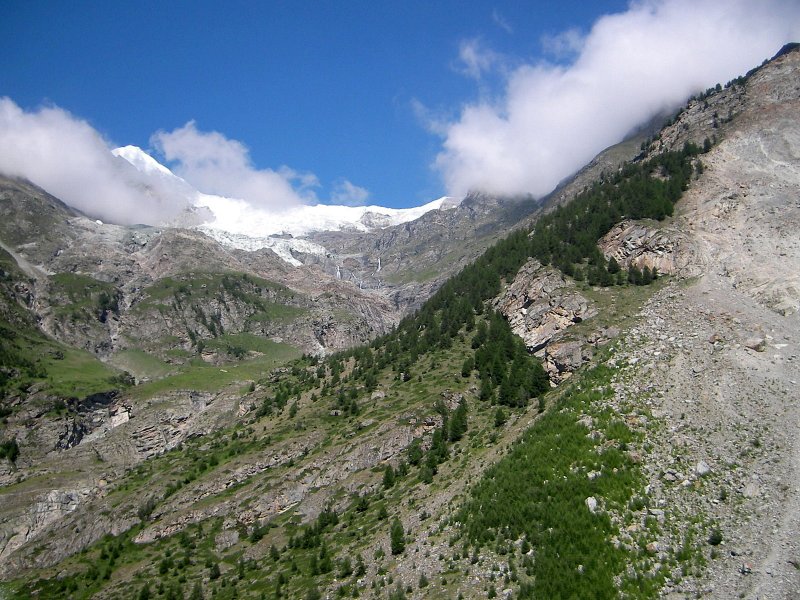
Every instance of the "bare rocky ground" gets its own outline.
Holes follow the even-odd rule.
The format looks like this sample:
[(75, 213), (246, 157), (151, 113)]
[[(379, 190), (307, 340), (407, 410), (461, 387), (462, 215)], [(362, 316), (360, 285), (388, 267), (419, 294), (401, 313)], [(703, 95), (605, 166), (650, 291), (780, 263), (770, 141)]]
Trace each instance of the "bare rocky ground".
[(690, 526), (705, 539), (718, 528), (722, 543), (702, 547), (708, 566), (667, 582), (666, 597), (753, 598), (797, 598), (800, 593), (800, 410), (797, 383), (800, 379), (800, 328), (798, 275), (800, 268), (800, 136), (796, 117), (800, 108), (796, 80), (784, 75), (800, 58), (794, 51), (748, 81), (747, 93), (758, 99), (737, 117), (727, 138), (702, 159), (706, 168), (699, 185), (694, 185), (682, 200), (673, 225), (691, 234), (704, 275), (685, 284), (672, 284), (653, 297), (642, 311), (640, 324), (626, 333), (624, 352), (616, 358), (632, 366), (633, 376), (619, 384), (619, 395), (640, 395), (660, 425), (649, 430), (651, 452), (643, 459), (650, 481), (650, 495), (664, 515), (664, 546), (675, 548)]
[(796, 392), (800, 371), (797, 315), (785, 317), (770, 311), (745, 294), (733, 289), (728, 281), (712, 274), (691, 285), (672, 285), (655, 295), (642, 312), (642, 322), (626, 335), (627, 349), (616, 358), (633, 366), (633, 376), (618, 389), (620, 396), (639, 395), (661, 427), (649, 429), (650, 451), (645, 460), (652, 505), (664, 511), (664, 548), (677, 548), (694, 520), (695, 535), (707, 539), (715, 528), (723, 535), (719, 546), (700, 545), (708, 564), (705, 573), (667, 582), (666, 597), (759, 598), (794, 598), (800, 588), (800, 508), (800, 442), (797, 435), (800, 413)]

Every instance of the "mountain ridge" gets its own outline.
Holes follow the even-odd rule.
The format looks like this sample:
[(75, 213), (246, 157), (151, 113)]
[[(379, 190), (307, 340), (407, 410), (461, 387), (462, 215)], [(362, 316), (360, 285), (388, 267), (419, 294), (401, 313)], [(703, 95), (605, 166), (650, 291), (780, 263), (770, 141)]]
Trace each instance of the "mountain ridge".
[[(409, 264), (439, 266), (428, 281), (434, 299), (381, 336), (367, 345), (320, 359), (307, 356), (271, 371), (230, 360), (196, 367), (173, 388), (167, 377), (58, 410), (36, 385), (15, 397), (5, 430), (20, 440), (20, 454), (2, 475), (7, 486), (0, 530), (0, 568), (13, 590), (36, 589), (40, 596), (130, 597), (145, 592), (214, 594), (222, 598), (246, 593), (296, 597), (330, 594), (390, 597), (583, 596), (604, 589), (609, 597), (763, 596), (789, 599), (799, 587), (797, 519), (799, 454), (795, 425), (800, 417), (792, 389), (798, 378), (798, 224), (798, 89), (800, 52), (788, 50), (742, 79), (691, 100), (655, 137), (619, 152), (641, 154), (628, 168), (614, 169), (614, 152), (607, 154), (557, 194), (563, 215), (582, 188), (609, 190), (627, 177), (651, 180), (653, 190), (672, 177), (665, 166), (647, 172), (648, 159), (688, 150), (671, 168), (686, 178), (672, 215), (638, 221), (620, 219), (581, 261), (543, 266), (531, 257), (529, 245), (547, 238), (529, 230), (547, 211), (523, 200), (499, 213), (489, 198), (468, 198), (458, 208), (382, 231), (379, 235), (325, 234), (357, 279), (376, 271), (368, 252), (393, 248), (399, 263), (416, 254), (414, 238), (467, 237), (482, 230), (486, 241), (501, 236), (486, 211), (515, 232), (467, 268), (483, 241), (452, 257), (442, 249)], [(376, 290), (330, 277), (312, 296), (308, 275), (328, 273), (329, 263), (292, 268), (266, 250), (225, 252), (198, 231), (110, 228), (57, 211), (23, 221), (31, 231), (67, 223), (95, 235), (125, 239), (124, 265), (140, 252), (158, 278), (139, 302), (163, 305), (144, 321), (181, 318), (200, 328), (194, 305), (203, 308), (207, 326), (229, 331), (243, 307), (286, 299), (282, 313), (330, 298), (331, 313), (315, 323), (322, 335), (344, 317), (334, 310), (361, 297), (363, 323), (373, 322)], [(82, 258), (51, 242), (21, 248), (20, 256), (35, 265), (65, 265), (111, 280), (114, 264), (98, 252)], [(198, 249), (242, 271), (215, 278), (179, 267), (197, 259)], [(21, 277), (13, 273), (4, 288), (28, 306)], [(114, 313), (100, 286), (91, 296), (92, 310)], [(520, 324), (540, 335), (526, 347), (509, 329)], [(287, 289), (255, 278), (257, 270), (292, 283)], [(656, 266), (662, 276), (648, 286), (635, 275)], [(462, 274), (442, 285), (443, 261)], [(540, 384), (545, 367), (556, 389), (546, 394)], [(76, 293), (68, 278), (57, 294)], [(225, 381), (221, 388), (207, 388), (213, 377)], [(573, 276), (555, 267), (572, 265)]]

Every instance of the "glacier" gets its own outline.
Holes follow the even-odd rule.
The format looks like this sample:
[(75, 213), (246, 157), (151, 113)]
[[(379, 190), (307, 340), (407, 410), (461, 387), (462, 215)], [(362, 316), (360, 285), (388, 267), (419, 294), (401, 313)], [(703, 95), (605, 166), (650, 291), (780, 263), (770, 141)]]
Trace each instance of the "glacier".
[(173, 188), (181, 190), (189, 204), (209, 216), (204, 222), (190, 225), (229, 247), (252, 251), (267, 247), (289, 264), (299, 267), (302, 263), (292, 255), (292, 251), (308, 254), (326, 255), (328, 251), (322, 246), (300, 238), (314, 232), (329, 231), (353, 231), (366, 232), (413, 221), (431, 211), (452, 209), (460, 204), (461, 199), (445, 196), (417, 207), (398, 209), (376, 206), (350, 206), (319, 204), (290, 207), (282, 211), (271, 211), (256, 207), (245, 200), (204, 193), (197, 190), (139, 147), (130, 145), (111, 150), (114, 156), (124, 159), (143, 174), (159, 180), (174, 180)]

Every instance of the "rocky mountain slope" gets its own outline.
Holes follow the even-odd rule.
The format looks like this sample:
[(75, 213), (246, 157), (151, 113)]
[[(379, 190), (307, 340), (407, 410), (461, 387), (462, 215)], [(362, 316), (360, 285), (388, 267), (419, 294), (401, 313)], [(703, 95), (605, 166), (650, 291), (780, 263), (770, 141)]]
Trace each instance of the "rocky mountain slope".
[[(712, 132), (720, 142), (702, 158), (703, 173), (684, 195), (675, 218), (665, 224), (624, 222), (611, 230), (599, 244), (606, 256), (616, 258), (622, 266), (649, 266), (681, 277), (646, 302), (637, 317), (638, 323), (622, 334), (619, 354), (612, 360), (628, 372), (615, 383), (617, 407), (630, 399), (651, 412), (659, 427), (646, 426), (651, 448), (641, 457), (648, 480), (648, 493), (655, 506), (650, 512), (674, 530), (655, 542), (653, 553), (666, 561), (691, 523), (703, 520), (722, 531), (720, 546), (709, 546), (707, 564), (682, 583), (667, 578), (664, 595), (677, 598), (692, 594), (717, 598), (745, 597), (792, 598), (800, 590), (798, 520), (800, 468), (798, 438), (800, 411), (795, 392), (798, 379), (798, 321), (800, 242), (796, 234), (800, 225), (800, 132), (798, 128), (800, 51), (794, 50), (781, 55), (743, 80), (708, 97), (693, 100), (655, 140), (649, 151), (678, 147), (689, 140), (699, 144)], [(534, 344), (588, 311), (585, 304), (562, 292), (563, 302), (550, 304), (553, 316), (523, 330), (534, 332)], [(549, 339), (568, 339), (575, 353), (570, 368), (581, 366), (592, 338), (558, 333)], [(553, 276), (521, 272), (529, 289)], [(521, 312), (505, 305), (512, 325)]]
[[(18, 182), (6, 182), (3, 209), (3, 314), (14, 344), (3, 346), (4, 355), (18, 358), (16, 372), (5, 371), (2, 489), (0, 490), (0, 597), (794, 597), (800, 588), (800, 425), (797, 380), (800, 243), (800, 51), (793, 47), (743, 78), (691, 100), (657, 136), (645, 143), (636, 165), (669, 151), (679, 151), (687, 141), (706, 151), (690, 152), (676, 169), (691, 169), (688, 180), (671, 216), (637, 221), (621, 213), (597, 242), (599, 255), (578, 260), (570, 275), (533, 258), (537, 233), (523, 228), (444, 285), (415, 315), (369, 345), (322, 359), (306, 356), (275, 369), (282, 359), (263, 340), (315, 341), (329, 349), (370, 338), (399, 306), (417, 305), (420, 288), (393, 269), (398, 263), (433, 283), (477, 254), (480, 243), (461, 252), (414, 246), (418, 236), (493, 239), (489, 202), (463, 202), (463, 211), (433, 215), (375, 236), (321, 236), (318, 241), (350, 258), (346, 268), (364, 283), (373, 251), (389, 258), (380, 291), (325, 276), (332, 265), (323, 262), (297, 269), (268, 252), (224, 251), (216, 242), (192, 231), (102, 227)], [(88, 391), (59, 404), (59, 368), (87, 357), (74, 346), (135, 363), (152, 379), (110, 391), (108, 371), (80, 384)], [(564, 188), (551, 201), (568, 205), (580, 190), (590, 184), (592, 168), (608, 182), (609, 166), (600, 159), (581, 175), (587, 183)], [(524, 203), (503, 207), (503, 223), (525, 219)], [(658, 167), (642, 176), (657, 182), (675, 176)], [(24, 360), (33, 341), (47, 360)], [(68, 344), (37, 334), (35, 315), (44, 330)], [(614, 277), (588, 284), (595, 272)], [(396, 287), (385, 296), (390, 273)]]

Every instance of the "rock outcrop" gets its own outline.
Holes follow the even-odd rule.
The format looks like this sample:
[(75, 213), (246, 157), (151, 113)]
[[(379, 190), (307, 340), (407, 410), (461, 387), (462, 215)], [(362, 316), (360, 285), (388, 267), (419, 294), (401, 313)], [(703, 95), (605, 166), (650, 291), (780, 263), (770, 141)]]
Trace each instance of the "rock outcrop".
[(623, 269), (632, 267), (655, 269), (661, 274), (675, 275), (683, 277), (694, 277), (702, 272), (702, 257), (689, 235), (676, 228), (650, 222), (634, 221), (624, 221), (613, 227), (597, 244), (607, 259), (613, 257)]
[(551, 267), (543, 267), (536, 259), (532, 259), (521, 268), (514, 280), (500, 297), (495, 300), (495, 306), (508, 320), (513, 332), (521, 337), (531, 352), (536, 352), (542, 349), (559, 334), (572, 325), (598, 314), (593, 304), (578, 292), (574, 283), (566, 278), (557, 270)]

